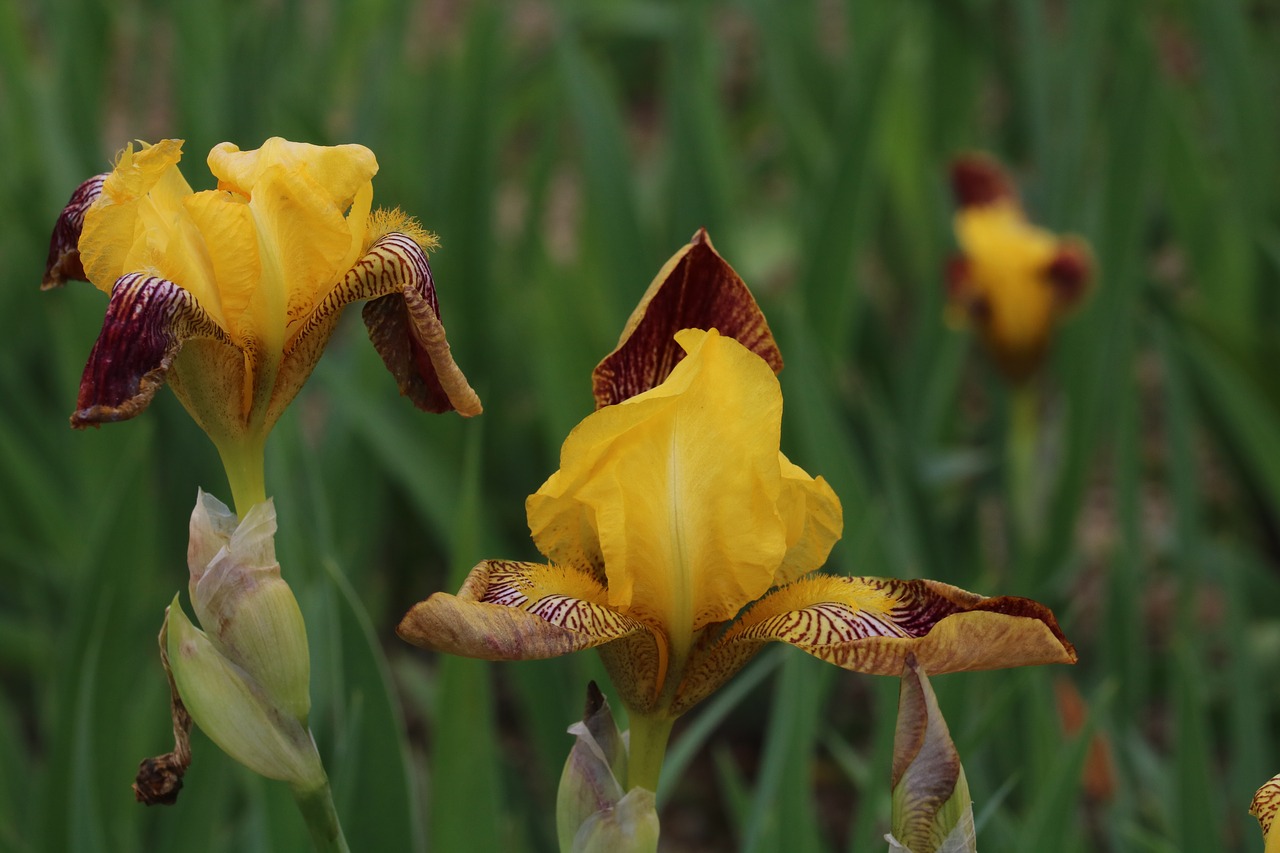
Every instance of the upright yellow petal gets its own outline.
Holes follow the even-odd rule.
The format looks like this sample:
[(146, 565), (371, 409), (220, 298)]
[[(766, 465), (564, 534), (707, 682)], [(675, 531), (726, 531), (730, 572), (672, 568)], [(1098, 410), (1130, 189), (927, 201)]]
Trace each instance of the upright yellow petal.
[(289, 170), (304, 170), (324, 189), (329, 200), (344, 213), (363, 186), (369, 183), (378, 170), (378, 164), (372, 151), (361, 145), (318, 146), (309, 143), (291, 142), (274, 136), (265, 141), (259, 149), (243, 152), (234, 143), (224, 142), (214, 147), (207, 158), (210, 170), (219, 180), (220, 186), (250, 197), (268, 170), (277, 165)]
[(150, 213), (152, 223), (165, 219), (164, 213), (173, 211), (180, 207), (182, 197), (191, 193), (190, 188), (176, 167), (181, 155), (182, 140), (165, 140), (134, 152), (131, 144), (121, 152), (115, 168), (105, 179), (99, 199), (87, 212), (80, 241), (80, 252), (87, 278), (99, 289), (109, 293), (116, 280), (123, 274), (143, 270), (126, 264), (126, 258), (137, 254), (146, 244), (147, 229), (139, 225), (140, 212)]
[(282, 350), (289, 329), (304, 319), (328, 290), (347, 271), (341, 266), (351, 246), (351, 237), (341, 211), (329, 198), (329, 192), (303, 169), (291, 169), (277, 164), (261, 174), (249, 203), (258, 232), (262, 276), (249, 303), (249, 315), (242, 320), (243, 333), (248, 334), (247, 323), (274, 350)]
[(225, 326), (239, 344), (245, 342), (239, 333), (253, 290), (262, 276), (257, 231), (246, 197), (230, 192), (213, 190), (194, 194), (185, 201), (186, 212), (202, 237), (213, 278), (216, 283)]
[(666, 629), (676, 647), (705, 625), (728, 619), (770, 587), (788, 546), (787, 526), (776, 511), (782, 482), (778, 451), (782, 400), (777, 380), (767, 364), (740, 344), (713, 331), (684, 330), (676, 338), (688, 354), (661, 386), (590, 415), (571, 433), (562, 450), (561, 467), (526, 504), (534, 543), (553, 560), (572, 552), (591, 554), (597, 546), (606, 573), (609, 604)]
[(843, 529), (843, 512), (839, 500), (830, 486), (822, 477), (814, 478), (779, 452), (782, 475), (782, 488), (778, 503), (778, 511), (786, 526), (787, 550), (781, 566), (775, 574), (774, 585), (784, 585), (824, 565), (834, 544), (840, 539)]

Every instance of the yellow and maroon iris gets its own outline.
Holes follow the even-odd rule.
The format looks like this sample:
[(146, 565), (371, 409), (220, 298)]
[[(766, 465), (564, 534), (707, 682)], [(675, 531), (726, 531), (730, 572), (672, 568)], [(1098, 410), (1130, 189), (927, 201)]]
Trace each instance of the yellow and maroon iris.
[[(784, 641), (849, 670), (899, 676), (910, 653), (931, 673), (1074, 661), (1076, 656), (1047, 607), (1021, 598), (986, 598), (937, 582), (815, 575), (842, 532), (842, 506), (826, 482), (803, 471), (780, 452), (782, 394), (770, 362), (717, 328), (682, 328), (673, 338), (681, 357), (632, 355), (610, 368), (613, 377), (663, 364), (667, 373), (649, 372), (650, 388), (638, 390), (634, 378), (609, 384), (633, 390), (631, 396), (608, 397), (570, 433), (561, 450), (560, 467), (525, 503), (532, 539), (548, 563), (485, 561), (475, 567), (457, 595), (438, 593), (411, 608), (398, 629), (404, 639), (427, 648), (489, 660), (546, 658), (597, 646), (632, 719), (672, 720), (711, 693), (769, 642)], [(710, 251), (698, 281), (678, 281), (677, 288), (715, 287), (739, 280), (702, 235), (663, 270), (667, 276), (695, 251)], [(651, 289), (642, 308), (678, 312), (680, 305), (713, 302), (714, 298), (669, 299)], [(750, 304), (730, 313), (732, 325), (758, 344), (759, 328)], [(647, 322), (680, 328), (676, 317), (633, 317), (619, 351)]]
[(947, 283), (950, 318), (960, 324), (973, 326), (999, 369), (1014, 383), (1028, 379), (1045, 359), (1057, 323), (1080, 302), (1088, 290), (1093, 263), (1087, 245), (1077, 238), (1061, 238), (1028, 222), (1011, 181), (998, 164), (981, 154), (958, 158), (952, 166), (952, 185), (958, 208), (954, 226), (961, 253), (948, 264)]
[(207, 158), (218, 187), (194, 193), (178, 167), (183, 145), (179, 139), (124, 149), (112, 172), (92, 178), (77, 188), (54, 229), (43, 287), (55, 287), (70, 279), (86, 279), (110, 296), (104, 324), (84, 372), (72, 424), (79, 427), (127, 419), (142, 411), (166, 381), (220, 450), (240, 509), (261, 502), (261, 449), (268, 432), (310, 374), (347, 303), (368, 299), (363, 314), (371, 339), (403, 392), (422, 410), (477, 415), (481, 404), (449, 352), (426, 252), (435, 239), (402, 213), (372, 210), (372, 179), (378, 168), (373, 152), (361, 145), (318, 146), (272, 138), (258, 150), (242, 151), (228, 142), (217, 145)]

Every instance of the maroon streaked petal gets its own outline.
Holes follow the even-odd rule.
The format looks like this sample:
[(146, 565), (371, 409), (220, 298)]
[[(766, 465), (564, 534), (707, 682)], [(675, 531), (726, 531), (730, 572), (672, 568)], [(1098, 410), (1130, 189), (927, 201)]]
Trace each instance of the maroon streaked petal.
[[(617, 642), (638, 633), (652, 637), (652, 629), (617, 610), (545, 586), (544, 582), (555, 575), (545, 565), (488, 559), (474, 567), (456, 596), (438, 592), (411, 608), (396, 630), (401, 639), (422, 647), (463, 656), (489, 660), (517, 660), (542, 659)], [(581, 584), (569, 584), (580, 592)]]
[(363, 299), (371, 300), (363, 308), (363, 317), (373, 343), (401, 390), (421, 410), (437, 413), (453, 411), (468, 417), (482, 413), (482, 405), (452, 356), (440, 315), (435, 287), (425, 251), (406, 234), (390, 233), (377, 240), (322, 302), (296, 335), (289, 349), (299, 351), (301, 360), (314, 364), (314, 356), (332, 330), (333, 320), (344, 305)]
[(954, 160), (951, 167), (951, 184), (956, 203), (960, 208), (989, 205), (1002, 200), (1017, 202), (1017, 194), (1012, 182), (1003, 169), (994, 159), (984, 154), (965, 154)]
[(1014, 597), (987, 598), (937, 581), (813, 575), (770, 593), (743, 615), (705, 656), (689, 667), (676, 704), (685, 709), (707, 695), (707, 685), (714, 685), (745, 662), (764, 642), (785, 641), (815, 656), (849, 670), (871, 674), (900, 675), (908, 654), (914, 654), (922, 667), (935, 674), (1051, 663), (1074, 663), (1077, 655), (1048, 608), (1032, 600)]
[(593, 373), (593, 390), (598, 408), (615, 404), (659, 385), (685, 355), (674, 339), (675, 333), (685, 328), (716, 329), (761, 356), (776, 373), (782, 369), (782, 358), (764, 316), (744, 282), (727, 262), (716, 252), (704, 228), (699, 230), (688, 244), (670, 260), (649, 287), (626, 324), (617, 348), (602, 360)]
[(42, 291), (62, 286), (68, 280), (86, 281), (78, 247), (86, 211), (101, 195), (103, 183), (110, 173), (103, 173), (90, 178), (78, 186), (56, 221), (51, 237), (45, 272), (41, 284)]
[(1092, 273), (1092, 257), (1087, 246), (1081, 241), (1073, 239), (1065, 239), (1060, 245), (1056, 254), (1051, 261), (1046, 271), (1046, 276), (1056, 294), (1061, 305), (1065, 308), (1069, 308), (1078, 302), (1088, 289)]
[(165, 379), (174, 359), (186, 341), (198, 338), (211, 339), (234, 347), (229, 338), (189, 292), (167, 279), (132, 273), (119, 278), (113, 287), (101, 333), (95, 343), (82, 376), (76, 409), (71, 418), (72, 426), (78, 428), (132, 418), (146, 408)]

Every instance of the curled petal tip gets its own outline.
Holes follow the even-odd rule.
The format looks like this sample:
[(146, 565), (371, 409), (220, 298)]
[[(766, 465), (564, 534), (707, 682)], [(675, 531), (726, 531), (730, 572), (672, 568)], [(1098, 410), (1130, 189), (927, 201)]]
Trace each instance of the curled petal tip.
[(766, 361), (776, 374), (783, 366), (782, 358), (764, 315), (743, 280), (715, 250), (705, 229), (699, 229), (688, 244), (673, 256), (657, 274), (627, 322), (617, 347), (596, 366), (591, 379), (598, 409), (618, 403), (661, 384), (685, 355), (674, 339), (676, 332), (689, 328), (716, 331), (739, 342)]
[(467, 418), (482, 413), (481, 402), (452, 356), (441, 319), (438, 298), (426, 253), (411, 236), (395, 231), (375, 241), (321, 307), (321, 312), (357, 299), (369, 299), (362, 313), (371, 340), (400, 389), (420, 410), (435, 413), (455, 411)]
[(58, 218), (51, 236), (47, 262), (41, 285), (42, 291), (59, 287), (69, 280), (86, 281), (85, 272), (81, 261), (78, 245), (83, 228), (85, 215), (90, 206), (100, 197), (103, 185), (108, 173), (95, 176), (80, 184), (74, 192)]

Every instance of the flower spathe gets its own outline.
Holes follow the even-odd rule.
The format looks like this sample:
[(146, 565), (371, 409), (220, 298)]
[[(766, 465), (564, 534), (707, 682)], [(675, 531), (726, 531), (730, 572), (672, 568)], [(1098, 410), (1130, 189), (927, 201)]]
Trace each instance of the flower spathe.
[(892, 803), (891, 816), (892, 833), (886, 837), (890, 850), (911, 853), (972, 853), (976, 848), (975, 827), (970, 794), (963, 767), (927, 676), (918, 665), (913, 655), (908, 655), (901, 677), (898, 718), (895, 731), (893, 763), (891, 778)]
[(191, 718), (223, 751), (259, 774), (288, 782), (302, 791), (319, 790), (327, 781), (308, 726), (310, 660), (302, 614), (275, 558), (276, 514), (271, 500), (255, 505), (241, 520), (218, 500), (201, 491), (191, 517), (188, 556), (191, 600), (204, 631), (191, 623), (175, 598), (166, 613), (165, 629), (167, 656), (174, 683)]
[[(373, 153), (359, 144), (324, 147), (272, 138), (258, 150), (242, 151), (228, 142), (215, 146), (207, 159), (218, 188), (194, 193), (177, 166), (182, 155), (180, 139), (124, 149), (112, 172), (92, 178), (76, 190), (54, 229), (44, 287), (56, 286), (71, 278), (85, 278), (111, 296), (104, 323), (83, 375), (73, 425), (78, 427), (131, 418), (143, 410), (166, 381), (218, 448), (238, 493), (237, 471), (255, 466), (267, 434), (310, 374), (347, 303), (369, 299), (363, 313), (372, 340), (403, 392), (423, 410), (479, 414), (481, 405), (449, 352), (425, 251), (435, 240), (402, 213), (372, 210), (372, 179), (378, 168)], [(262, 498), (256, 488), (244, 508)]]
[(1054, 330), (1062, 318), (1081, 301), (1088, 289), (1093, 263), (1086, 243), (1074, 237), (1061, 238), (1028, 222), (1011, 181), (998, 164), (984, 155), (968, 155), (957, 159), (952, 167), (952, 185), (958, 208), (953, 225), (961, 254), (952, 260), (946, 274), (951, 319), (974, 327), (998, 367), (1011, 380), (1019, 383), (1034, 374), (1046, 355)]
[(494, 660), (540, 658), (598, 646), (621, 698), (636, 713), (674, 718), (707, 696), (749, 660), (766, 642), (785, 641), (848, 669), (898, 676), (909, 652), (931, 673), (1075, 660), (1075, 654), (1046, 607), (1021, 598), (985, 598), (936, 582), (806, 575), (822, 565), (842, 530), (842, 508), (828, 485), (789, 462), (779, 451), (782, 400), (778, 381), (767, 363), (734, 340), (712, 331), (684, 330), (675, 337), (687, 354), (659, 386), (591, 414), (568, 436), (561, 453), (561, 467), (526, 503), (533, 540), (551, 564), (487, 561), (475, 567), (457, 596), (437, 593), (408, 612), (398, 631), (409, 642), (457, 654)]

